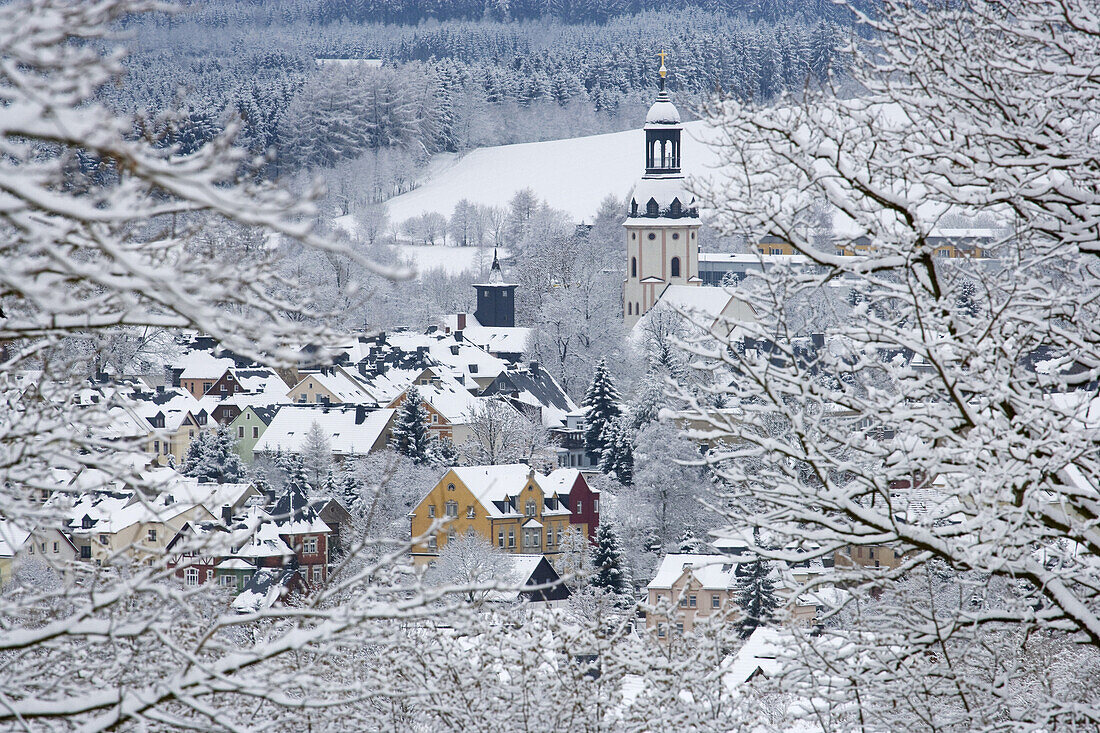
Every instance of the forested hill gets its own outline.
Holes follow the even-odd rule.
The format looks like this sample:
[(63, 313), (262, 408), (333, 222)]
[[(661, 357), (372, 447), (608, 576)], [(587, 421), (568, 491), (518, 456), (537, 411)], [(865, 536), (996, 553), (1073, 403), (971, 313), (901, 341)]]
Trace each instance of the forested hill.
[[(436, 152), (456, 152), (479, 146), (541, 140), (621, 130), (635, 125), (653, 95), (656, 50), (670, 51), (670, 85), (685, 106), (717, 90), (746, 99), (766, 99), (835, 70), (838, 49), (851, 35), (829, 3), (713, 1), (675, 4), (653, 1), (581, 0), (423, 0), (224, 1), (201, 0), (172, 15), (148, 15), (126, 23), (135, 47), (126, 83), (105, 91), (118, 109), (152, 113), (182, 107), (183, 123), (161, 131), (167, 141), (192, 150), (220, 130), (230, 113), (244, 120), (242, 143), (257, 153), (275, 150), (272, 172), (283, 174), (304, 168), (325, 167), (371, 152), (417, 165)], [(323, 64), (317, 59), (381, 59), (383, 70), (359, 64)]]

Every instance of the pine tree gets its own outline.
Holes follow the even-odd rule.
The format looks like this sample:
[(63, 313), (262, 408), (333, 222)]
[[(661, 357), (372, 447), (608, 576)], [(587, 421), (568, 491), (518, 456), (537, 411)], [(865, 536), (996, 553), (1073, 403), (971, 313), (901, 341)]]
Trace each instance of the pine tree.
[(606, 425), (605, 432), (603, 436), (604, 448), (600, 465), (601, 472), (614, 476), (621, 484), (628, 486), (632, 484), (634, 471), (633, 436), (628, 420), (625, 416), (621, 416)]
[(737, 602), (743, 615), (739, 625), (742, 636), (747, 637), (757, 628), (773, 620), (781, 603), (775, 593), (775, 583), (771, 576), (771, 566), (769, 562), (759, 559), (752, 562), (740, 565), (738, 569), (739, 576), (736, 587)]
[(195, 477), (204, 482), (233, 483), (244, 480), (246, 471), (237, 451), (236, 443), (227, 426), (219, 426), (216, 431), (202, 431), (189, 445), (182, 473), (187, 476)]
[(423, 407), (419, 392), (415, 387), (410, 387), (406, 394), (406, 398), (399, 409), (392, 433), (391, 445), (397, 452), (410, 458), (416, 463), (421, 464), (431, 460), (431, 438), (429, 434), (427, 410)]
[(445, 467), (452, 467), (458, 464), (458, 451), (451, 438), (443, 437), (433, 442), (430, 455), (430, 462), (436, 466)]
[(593, 379), (584, 399), (584, 405), (589, 408), (586, 419), (587, 427), (585, 439), (587, 451), (602, 456), (606, 447), (604, 432), (607, 425), (621, 414), (620, 396), (613, 384), (606, 363), (606, 359), (601, 359), (596, 368)]
[(624, 554), (617, 536), (609, 524), (601, 524), (597, 531), (596, 538), (596, 544), (592, 552), (592, 564), (595, 571), (591, 581), (591, 585), (617, 595), (625, 597), (630, 597), (630, 583), (624, 561)]

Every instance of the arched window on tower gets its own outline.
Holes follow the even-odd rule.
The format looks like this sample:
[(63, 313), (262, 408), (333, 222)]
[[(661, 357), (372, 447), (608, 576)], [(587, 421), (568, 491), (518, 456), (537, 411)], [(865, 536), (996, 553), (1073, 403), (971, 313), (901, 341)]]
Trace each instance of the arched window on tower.
[(680, 259), (679, 257), (673, 257), (671, 261), (671, 277), (680, 277), (681, 272)]
[(633, 313), (633, 303), (628, 301), (627, 306), (627, 315), (632, 315)]
[(637, 276), (637, 262), (636, 258), (632, 257), (631, 260), (631, 277), (636, 278)]
[(646, 210), (647, 216), (654, 217), (658, 216), (659, 212), (659, 206), (655, 199), (651, 198), (646, 205)]

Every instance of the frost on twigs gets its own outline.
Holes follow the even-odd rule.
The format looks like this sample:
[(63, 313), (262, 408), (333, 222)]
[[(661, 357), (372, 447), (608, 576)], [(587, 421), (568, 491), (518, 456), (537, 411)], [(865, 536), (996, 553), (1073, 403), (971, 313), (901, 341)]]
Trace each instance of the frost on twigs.
[[(718, 328), (689, 347), (705, 370), (724, 376), (706, 401), (685, 391), (696, 432), (719, 446), (708, 456), (724, 482), (713, 504), (737, 523), (759, 527), (774, 539), (756, 552), (784, 561), (837, 560), (829, 584), (813, 579), (800, 591), (822, 608), (822, 636), (803, 636), (777, 686), (801, 696), (803, 713), (826, 728), (971, 730), (1094, 727), (1100, 719), (1100, 699), (1087, 683), (1100, 658), (1100, 517), (1095, 390), (1100, 363), (1095, 252), (1100, 246), (1096, 122), (1100, 33), (1094, 6), (1073, 1), (930, 4), (885, 1), (867, 24), (879, 39), (852, 64), (860, 98), (813, 94), (768, 108), (725, 102), (712, 111), (723, 130), (724, 169), (703, 191), (725, 231), (782, 238), (807, 258), (807, 266), (777, 266), (734, 287), (736, 295), (753, 304), (760, 322), (737, 325), (733, 339)], [(982, 228), (980, 257), (947, 257), (942, 232)], [(813, 221), (822, 206), (830, 212), (833, 227), (824, 237)], [(1072, 665), (1051, 662), (1064, 653)]]

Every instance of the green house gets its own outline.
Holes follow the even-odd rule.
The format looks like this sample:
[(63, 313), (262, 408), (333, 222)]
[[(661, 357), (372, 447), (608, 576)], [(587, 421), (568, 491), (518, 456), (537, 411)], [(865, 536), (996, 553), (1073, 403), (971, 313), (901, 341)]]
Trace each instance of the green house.
[(278, 411), (279, 405), (261, 407), (247, 406), (242, 411), (230, 424), (230, 432), (236, 438), (239, 455), (244, 462), (252, 464), (254, 457), (253, 451), (256, 445)]

